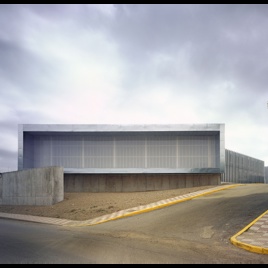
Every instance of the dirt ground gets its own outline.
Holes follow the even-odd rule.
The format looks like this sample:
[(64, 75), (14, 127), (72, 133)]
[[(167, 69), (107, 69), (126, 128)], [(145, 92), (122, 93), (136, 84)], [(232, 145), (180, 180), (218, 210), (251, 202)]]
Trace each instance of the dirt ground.
[(18, 206), (0, 205), (0, 212), (18, 214), (39, 216), (56, 218), (82, 221), (91, 219), (116, 212), (118, 211), (152, 203), (189, 193), (216, 187), (215, 185), (205, 186), (158, 191), (137, 192), (119, 193), (64, 193), (64, 200), (52, 206)]

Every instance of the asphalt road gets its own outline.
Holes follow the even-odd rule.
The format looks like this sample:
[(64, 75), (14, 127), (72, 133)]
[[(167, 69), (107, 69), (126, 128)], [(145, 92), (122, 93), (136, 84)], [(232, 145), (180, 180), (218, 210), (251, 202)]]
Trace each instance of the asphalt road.
[(249, 184), (220, 191), (153, 211), (92, 226), (80, 227), (65, 227), (4, 219), (0, 219), (0, 263), (21, 264), (44, 264), (62, 263), (115, 264), (156, 264), (160, 263), (187, 264), (268, 264), (268, 255), (253, 253), (237, 247), (230, 243), (230, 238), (268, 209), (268, 184)]

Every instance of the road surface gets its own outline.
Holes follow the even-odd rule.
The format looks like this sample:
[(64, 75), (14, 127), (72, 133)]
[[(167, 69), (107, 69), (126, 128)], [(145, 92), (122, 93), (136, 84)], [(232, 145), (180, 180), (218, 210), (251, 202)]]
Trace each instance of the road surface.
[(268, 209), (268, 184), (247, 184), (217, 192), (153, 211), (92, 226), (80, 227), (66, 227), (4, 219), (0, 219), (0, 263), (29, 264), (77, 263), (100, 264), (156, 264), (160, 263), (179, 264), (268, 264), (268, 255), (253, 253), (237, 247), (230, 243), (230, 238)]

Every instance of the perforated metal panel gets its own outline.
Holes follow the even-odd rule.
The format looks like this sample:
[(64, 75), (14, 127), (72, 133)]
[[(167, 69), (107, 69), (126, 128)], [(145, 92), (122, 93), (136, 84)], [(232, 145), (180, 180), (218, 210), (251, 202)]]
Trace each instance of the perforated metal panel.
[(34, 167), (39, 167), (52, 166), (51, 149), (52, 146), (51, 141), (51, 137), (49, 136), (32, 136), (33, 140), (33, 144), (34, 148), (33, 152), (34, 152), (33, 158), (34, 160)]
[(65, 171), (77, 173), (83, 172), (88, 173), (107, 173), (111, 172), (116, 173), (132, 172), (139, 173), (147, 172), (160, 173), (218, 173), (223, 172), (225, 167), (223, 154), (224, 146), (224, 125), (220, 124), (202, 125), (129, 125), (125, 126), (115, 125), (22, 125), (19, 129), (19, 152), (18, 165), (19, 169), (30, 167), (63, 166)]
[(268, 166), (266, 166), (265, 169), (265, 177), (264, 181), (267, 185), (268, 181)]
[(114, 164), (113, 158), (114, 152), (114, 138), (110, 136), (105, 136), (101, 135), (95, 136), (89, 135), (91, 136), (84, 136), (82, 137), (82, 141), (84, 152), (84, 159), (82, 165), (85, 169), (85, 167), (90, 168), (113, 168)]
[(225, 161), (226, 167), (225, 172), (220, 179), (224, 182), (245, 183), (264, 183), (264, 161), (244, 155), (236, 152), (225, 149), (225, 155), (226, 159)]
[(176, 136), (168, 135), (155, 135), (153, 136), (148, 136), (147, 139), (147, 147), (146, 145), (147, 153), (147, 163), (146, 163), (148, 168), (177, 168), (177, 138)]
[(133, 135), (116, 135), (114, 138), (114, 168), (145, 168), (146, 166), (145, 158), (146, 150), (146, 145), (145, 147), (146, 141), (144, 137), (145, 136)]
[(50, 136), (51, 142), (51, 165), (57, 166), (61, 166), (65, 167), (70, 168), (70, 167), (81, 168), (83, 167), (83, 159), (84, 157), (83, 152), (83, 148), (82, 137), (80, 136), (74, 135), (76, 136)]
[(200, 168), (209, 167), (219, 167), (219, 157), (218, 159), (219, 151), (219, 146), (220, 145), (216, 146), (217, 138), (214, 136), (191, 136), (187, 137), (179, 137), (178, 139), (179, 147), (178, 145), (179, 151), (179, 166), (187, 168), (195, 167)]
[(215, 168), (219, 167), (219, 163), (217, 155), (219, 155), (219, 146), (216, 146), (217, 140), (217, 136), (198, 136), (162, 135), (164, 134), (152, 135), (94, 135), (79, 134), (81, 135), (36, 135), (32, 136), (34, 157), (28, 159), (34, 159), (34, 167), (55, 166), (62, 166), (66, 168)]

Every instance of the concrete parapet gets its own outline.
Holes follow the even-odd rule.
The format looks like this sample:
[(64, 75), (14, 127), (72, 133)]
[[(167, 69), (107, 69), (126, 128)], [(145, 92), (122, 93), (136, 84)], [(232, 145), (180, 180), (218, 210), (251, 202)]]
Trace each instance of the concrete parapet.
[(0, 174), (0, 205), (52, 205), (64, 200), (64, 186), (63, 182), (64, 174), (62, 167), (45, 167), (41, 168), (27, 169), (25, 170), (8, 172)]
[(220, 185), (220, 178), (221, 174), (201, 174), (196, 174), (64, 174), (64, 191), (67, 192), (127, 192), (152, 191), (163, 190), (210, 185)]

